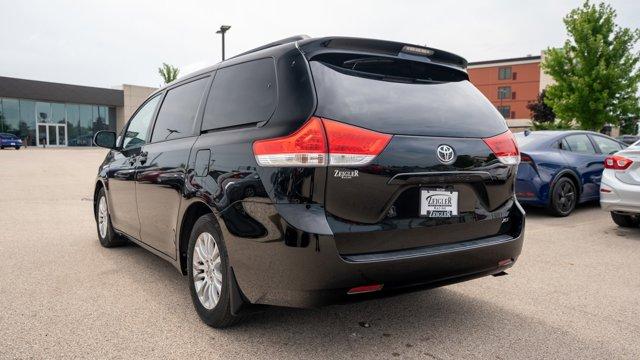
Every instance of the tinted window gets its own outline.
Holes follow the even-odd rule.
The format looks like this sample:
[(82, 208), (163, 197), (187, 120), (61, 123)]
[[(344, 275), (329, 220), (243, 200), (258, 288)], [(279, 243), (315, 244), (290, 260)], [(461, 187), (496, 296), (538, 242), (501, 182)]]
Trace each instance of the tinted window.
[(215, 76), (212, 89), (207, 100), (202, 129), (206, 130), (254, 123), (268, 120), (274, 112), (277, 98), (275, 69), (273, 59), (269, 58), (247, 62), (218, 70)]
[(155, 96), (141, 107), (129, 123), (123, 142), (123, 148), (128, 149), (140, 147), (147, 143), (148, 130), (150, 125), (156, 108), (161, 96)]
[(600, 149), (603, 154), (612, 154), (622, 149), (622, 146), (617, 142), (611, 139), (599, 136), (593, 136), (593, 138), (597, 145)]
[(376, 78), (315, 61), (310, 62), (318, 98), (316, 115), (389, 134), (467, 137), (489, 137), (507, 131), (506, 122), (494, 106), (469, 81), (408, 83), (397, 81), (388, 81), (381, 77)]
[(157, 119), (155, 123), (151, 141), (155, 142), (186, 137), (193, 135), (193, 128), (197, 112), (208, 78), (204, 78), (179, 86), (168, 91), (158, 113)]
[[(565, 137), (566, 146), (568, 146), (568, 150), (574, 152), (590, 154), (594, 154), (596, 153), (594, 148), (588, 137), (585, 135), (572, 135)], [(565, 146), (563, 142), (563, 150)]]

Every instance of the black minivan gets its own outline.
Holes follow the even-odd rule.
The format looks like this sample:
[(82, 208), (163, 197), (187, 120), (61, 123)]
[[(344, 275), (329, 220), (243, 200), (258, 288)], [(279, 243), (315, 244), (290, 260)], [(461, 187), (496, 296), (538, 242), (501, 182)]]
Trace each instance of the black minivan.
[(525, 214), (514, 196), (515, 175), (520, 156), (512, 134), (498, 111), (468, 80), (466, 59), (437, 49), (388, 41), (340, 37), (311, 38), (298, 36), (271, 43), (182, 78), (153, 93), (138, 109), (119, 136), (106, 130), (95, 134), (94, 144), (111, 149), (100, 168), (95, 187), (95, 214), (100, 243), (107, 248), (131, 241), (167, 260), (188, 277), (193, 303), (202, 320), (213, 327), (227, 327), (259, 304), (306, 307), (373, 297), (364, 293), (389, 294), (447, 284), (502, 272), (512, 265), (522, 250)]

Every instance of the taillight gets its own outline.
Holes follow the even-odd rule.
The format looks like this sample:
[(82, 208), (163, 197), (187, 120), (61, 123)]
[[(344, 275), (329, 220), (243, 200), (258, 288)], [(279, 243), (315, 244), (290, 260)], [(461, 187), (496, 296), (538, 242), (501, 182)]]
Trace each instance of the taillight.
[(517, 165), (520, 161), (520, 154), (512, 132), (509, 130), (501, 134), (490, 138), (483, 139), (487, 145), (499, 160), (501, 163), (509, 165)]
[(382, 152), (393, 136), (380, 133), (331, 120), (324, 119), (317, 117), (313, 117), (298, 130), (291, 135), (279, 138), (256, 141), (253, 145), (254, 154), (259, 165), (264, 166), (278, 167), (295, 166), (325, 166), (329, 165), (344, 166), (357, 166), (367, 164)]
[(253, 145), (253, 150), (257, 163), (262, 166), (296, 166), (300, 167), (317, 166), (324, 166), (328, 163), (326, 138), (321, 118), (313, 117), (302, 126), (302, 127), (292, 134), (288, 136), (278, 138), (256, 141)]
[(629, 159), (619, 155), (613, 155), (606, 158), (605, 157), (604, 165), (605, 169), (622, 170), (624, 170), (628, 168), (633, 162), (633, 161)]
[(326, 131), (329, 147), (329, 164), (339, 166), (354, 166), (367, 164), (383, 151), (389, 142), (392, 136), (330, 120), (323, 119), (323, 123)]

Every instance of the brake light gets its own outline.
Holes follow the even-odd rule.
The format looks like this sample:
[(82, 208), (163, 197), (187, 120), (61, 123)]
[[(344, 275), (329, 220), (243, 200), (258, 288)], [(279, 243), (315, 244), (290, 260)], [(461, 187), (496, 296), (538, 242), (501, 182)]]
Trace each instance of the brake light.
[(330, 120), (323, 119), (323, 123), (325, 128), (329, 145), (329, 165), (343, 166), (348, 165), (354, 166), (367, 164), (383, 151), (389, 142), (392, 136)]
[(321, 118), (313, 117), (299, 129), (291, 135), (283, 137), (265, 140), (256, 141), (253, 145), (254, 154), (259, 165), (264, 166), (297, 166), (301, 167), (318, 166), (325, 166), (328, 162), (326, 137)]
[(391, 140), (392, 136), (327, 119), (313, 117), (298, 130), (289, 136), (256, 141), (253, 145), (253, 150), (258, 164), (262, 166), (281, 167), (293, 166), (298, 167), (307, 167), (332, 165), (343, 166), (358, 166), (367, 164), (380, 154)]
[(624, 170), (628, 168), (633, 162), (633, 161), (629, 159), (619, 155), (613, 155), (606, 158), (605, 157), (604, 165), (605, 169), (622, 170)]
[(483, 139), (487, 145), (499, 160), (501, 163), (509, 165), (517, 165), (520, 161), (520, 153), (511, 130), (507, 130), (506, 132), (493, 137)]

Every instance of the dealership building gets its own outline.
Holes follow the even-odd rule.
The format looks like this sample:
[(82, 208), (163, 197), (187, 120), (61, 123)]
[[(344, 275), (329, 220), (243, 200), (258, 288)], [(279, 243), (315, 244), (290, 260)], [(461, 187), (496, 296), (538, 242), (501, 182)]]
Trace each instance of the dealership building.
[(123, 85), (115, 89), (81, 86), (5, 77), (0, 77), (0, 132), (16, 134), (27, 146), (91, 146), (94, 133), (101, 130), (120, 130), (128, 118), (155, 88), (130, 85)]

